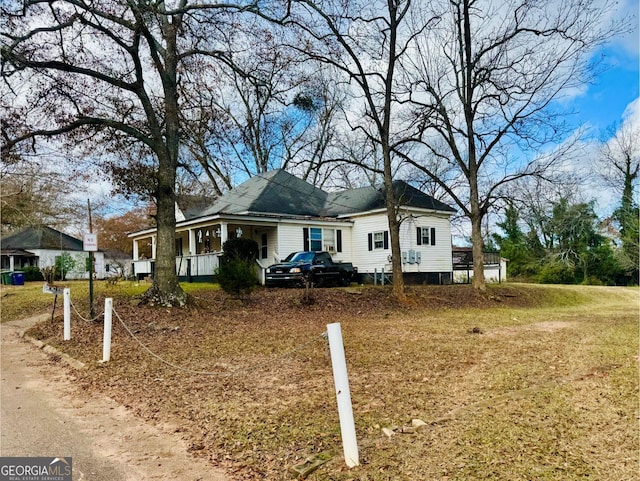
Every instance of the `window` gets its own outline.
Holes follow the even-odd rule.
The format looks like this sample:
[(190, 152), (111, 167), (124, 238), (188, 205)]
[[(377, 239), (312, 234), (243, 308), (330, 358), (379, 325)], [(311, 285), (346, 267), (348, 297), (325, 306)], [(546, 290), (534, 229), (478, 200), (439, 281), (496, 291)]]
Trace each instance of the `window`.
[(336, 251), (335, 246), (335, 231), (332, 229), (323, 229), (323, 251), (334, 252)]
[(373, 248), (376, 249), (383, 249), (384, 247), (384, 233), (382, 232), (375, 232), (373, 236), (373, 241), (374, 243)]
[(303, 228), (303, 250), (308, 251), (319, 251), (342, 252), (342, 234), (341, 229), (329, 229), (315, 228)]
[(378, 231), (380, 232), (368, 233), (368, 247), (369, 251), (381, 249), (389, 249), (389, 231)]
[(425, 227), (417, 227), (417, 245), (436, 245), (436, 239), (435, 228)]
[(322, 251), (322, 229), (318, 228), (310, 228), (309, 246), (310, 246), (309, 250), (314, 251)]

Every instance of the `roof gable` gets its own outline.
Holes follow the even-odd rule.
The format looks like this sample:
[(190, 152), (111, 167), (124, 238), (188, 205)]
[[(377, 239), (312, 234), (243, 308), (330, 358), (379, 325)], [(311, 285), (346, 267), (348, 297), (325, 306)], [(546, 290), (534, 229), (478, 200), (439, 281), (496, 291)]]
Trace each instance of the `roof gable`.
[(83, 251), (83, 244), (82, 240), (77, 239), (47, 226), (41, 225), (27, 227), (11, 235), (1, 238), (1, 247), (3, 250), (12, 249), (44, 249), (68, 251)]
[(201, 215), (258, 213), (309, 216), (316, 216), (321, 213), (327, 197), (325, 192), (283, 170), (275, 170), (262, 174), (258, 174), (236, 187), (213, 203), (209, 208), (205, 209)]
[[(353, 189), (340, 192), (329, 195), (327, 206), (326, 214), (330, 216), (335, 216), (352, 214), (386, 208), (385, 207), (386, 190), (370, 186), (357, 189)], [(455, 209), (439, 201), (425, 193), (403, 181), (398, 180), (393, 182), (393, 187), (396, 200), (399, 205), (405, 206), (445, 212), (456, 213)]]

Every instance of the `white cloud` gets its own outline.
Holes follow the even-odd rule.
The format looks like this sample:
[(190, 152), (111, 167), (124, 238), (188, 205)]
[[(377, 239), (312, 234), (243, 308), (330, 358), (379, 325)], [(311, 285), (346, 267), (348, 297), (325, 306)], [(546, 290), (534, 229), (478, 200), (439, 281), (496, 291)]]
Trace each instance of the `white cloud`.
[(613, 42), (614, 46), (619, 46), (627, 56), (635, 58), (636, 64), (638, 59), (640, 46), (640, 35), (639, 26), (640, 10), (638, 0), (622, 0), (618, 3), (617, 18), (629, 20), (630, 32), (616, 38)]
[(622, 122), (625, 124), (629, 124), (635, 127), (635, 129), (640, 131), (640, 96), (630, 103), (626, 108), (622, 116)]

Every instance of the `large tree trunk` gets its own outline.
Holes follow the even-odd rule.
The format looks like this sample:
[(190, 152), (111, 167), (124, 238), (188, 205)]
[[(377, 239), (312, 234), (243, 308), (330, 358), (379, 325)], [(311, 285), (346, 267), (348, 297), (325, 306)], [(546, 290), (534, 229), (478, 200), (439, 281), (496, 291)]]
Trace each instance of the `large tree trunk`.
[(392, 281), (393, 289), (393, 293), (396, 299), (400, 301), (405, 301), (406, 297), (402, 266), (400, 244), (400, 223), (398, 217), (397, 201), (393, 187), (393, 179), (391, 169), (391, 160), (389, 147), (383, 143), (384, 171), (385, 201), (390, 234), (392, 271), (393, 275)]
[(158, 159), (157, 186), (157, 235), (156, 268), (153, 285), (147, 294), (147, 298), (152, 302), (167, 306), (182, 306), (186, 304), (187, 297), (178, 282), (175, 260), (175, 229), (176, 225), (175, 208), (175, 189), (180, 141), (179, 136), (179, 127), (180, 123), (177, 82), (177, 30), (180, 24), (180, 16), (174, 16), (172, 22), (165, 21), (161, 27), (166, 43), (163, 55), (164, 59), (164, 69), (161, 76), (164, 90), (165, 114), (164, 143), (157, 149)]
[(174, 190), (175, 178), (175, 169), (165, 166), (166, 162), (160, 161), (158, 180), (159, 195), (157, 201), (157, 246), (155, 272), (153, 284), (145, 295), (149, 302), (165, 306), (184, 306), (186, 302), (186, 295), (178, 283), (175, 259), (175, 227), (176, 223), (175, 214), (175, 194)]
[(475, 177), (470, 176), (470, 218), (472, 230), (471, 234), (473, 261), (473, 277), (472, 284), (475, 289), (482, 290), (486, 290), (484, 271), (484, 242), (482, 234), (482, 225), (483, 213), (479, 201), (477, 182), (477, 173)]

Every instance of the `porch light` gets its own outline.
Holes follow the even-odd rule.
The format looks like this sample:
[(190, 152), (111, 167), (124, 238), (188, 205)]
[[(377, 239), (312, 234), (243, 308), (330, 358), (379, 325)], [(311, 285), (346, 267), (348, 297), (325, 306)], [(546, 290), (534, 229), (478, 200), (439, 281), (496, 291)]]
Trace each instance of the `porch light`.
[(217, 237), (221, 237), (221, 230), (219, 227), (215, 232), (215, 236)]
[(238, 238), (242, 236), (243, 232), (241, 228), (239, 226), (235, 231)]

